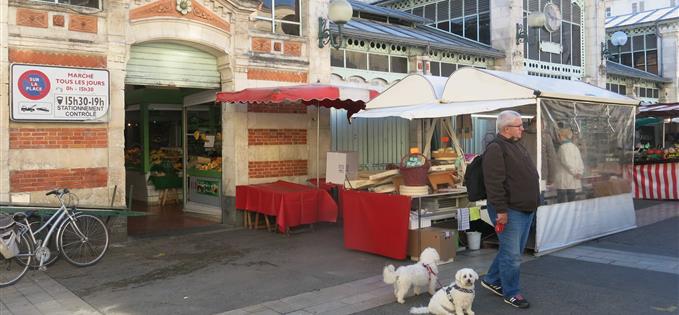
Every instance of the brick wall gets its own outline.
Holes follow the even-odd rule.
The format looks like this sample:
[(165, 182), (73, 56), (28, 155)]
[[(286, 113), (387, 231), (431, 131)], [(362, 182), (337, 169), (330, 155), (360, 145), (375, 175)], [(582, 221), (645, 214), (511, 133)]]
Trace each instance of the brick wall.
[(80, 67), (99, 68), (107, 68), (107, 57), (104, 55), (93, 55), (72, 53), (34, 50), (26, 49), (19, 49), (9, 47), (9, 61), (11, 62), (33, 64), (55, 65)]
[(261, 104), (248, 104), (248, 112), (274, 113), (307, 113), (307, 106), (303, 104), (270, 104), (265, 103)]
[(248, 145), (282, 145), (305, 144), (307, 143), (307, 129), (248, 129)]
[(307, 160), (290, 160), (286, 161), (248, 161), (248, 173), (250, 178), (263, 178), (272, 177), (295, 176), (302, 176), (307, 175)]
[(103, 187), (107, 186), (108, 174), (108, 169), (104, 167), (99, 168), (84, 168), (62, 169), (34, 170), (10, 171), (10, 192), (47, 191), (56, 188), (84, 188)]
[(108, 133), (106, 128), (9, 128), (9, 141), (10, 149), (49, 149), (72, 148), (104, 148), (108, 147)]
[(247, 74), (247, 80), (258, 80), (273, 81), (288, 82), (307, 83), (307, 79), (308, 75), (307, 72), (287, 71), (277, 70), (273, 70), (257, 68), (249, 68)]

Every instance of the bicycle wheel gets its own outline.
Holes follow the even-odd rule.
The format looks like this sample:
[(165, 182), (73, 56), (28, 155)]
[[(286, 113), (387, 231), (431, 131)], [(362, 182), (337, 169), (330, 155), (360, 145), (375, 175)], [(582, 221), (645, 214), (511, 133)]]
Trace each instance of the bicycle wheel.
[[(11, 285), (17, 282), (27, 271), (33, 257), (33, 246), (26, 235), (27, 234), (20, 234), (20, 242), (18, 243), (19, 253), (15, 257), (7, 259), (0, 255), (0, 287), (3, 287)], [(19, 259), (23, 259), (28, 263), (22, 264)]]
[[(59, 255), (59, 248), (57, 244), (57, 239), (58, 239), (56, 231), (51, 237), (50, 243), (46, 245), (50, 252), (50, 258), (42, 264), (46, 267), (52, 265), (58, 259)], [(44, 240), (49, 230), (49, 226), (35, 235), (35, 240)], [(31, 269), (38, 269), (40, 262), (38, 257), (34, 256), (29, 265)], [(42, 222), (38, 221), (30, 222), (31, 231), (36, 231), (41, 226)], [(28, 263), (27, 262), (24, 256), (23, 258), (18, 258), (20, 263), (24, 264)], [(37, 248), (34, 248), (34, 251), (37, 251)]]
[(60, 232), (59, 245), (60, 252), (67, 261), (74, 265), (82, 267), (92, 265), (98, 262), (103, 256), (108, 248), (109, 240), (108, 232), (106, 227), (100, 219), (94, 216), (85, 214), (75, 216), (74, 221), (68, 221), (62, 227)]

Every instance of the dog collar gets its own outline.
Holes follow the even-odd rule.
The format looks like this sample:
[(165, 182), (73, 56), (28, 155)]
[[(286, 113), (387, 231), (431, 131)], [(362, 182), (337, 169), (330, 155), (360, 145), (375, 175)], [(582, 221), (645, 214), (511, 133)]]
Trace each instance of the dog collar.
[(467, 293), (473, 294), (474, 292), (474, 290), (472, 289), (468, 289), (459, 287), (457, 284), (454, 284), (453, 287), (455, 289), (462, 292)]

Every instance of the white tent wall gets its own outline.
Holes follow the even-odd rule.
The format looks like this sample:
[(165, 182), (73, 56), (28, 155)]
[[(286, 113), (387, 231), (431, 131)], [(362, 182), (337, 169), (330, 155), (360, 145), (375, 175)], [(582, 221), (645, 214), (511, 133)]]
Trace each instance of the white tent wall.
[[(388, 117), (445, 119), (455, 115), (493, 111), (530, 105), (535, 111), (536, 147), (538, 171), (542, 174), (544, 143), (543, 122), (548, 119), (541, 108), (541, 102), (565, 102), (569, 104), (587, 104), (582, 106), (600, 111), (599, 115), (610, 125), (610, 119), (606, 117), (610, 106), (627, 108), (629, 114), (625, 121), (634, 121), (634, 106), (638, 105), (638, 101), (583, 82), (562, 80), (474, 68), (462, 68), (449, 77), (439, 98), (434, 100), (428, 91), (435, 90), (434, 85), (423, 89), (421, 79), (406, 80), (396, 83), (374, 100), (366, 104), (366, 110), (353, 116), (371, 118)], [(542, 254), (588, 240), (636, 227), (635, 216), (631, 194), (626, 191), (609, 191), (608, 194), (595, 194), (582, 199), (561, 203), (557, 202), (539, 207), (536, 217), (536, 254)], [(621, 135), (618, 139), (622, 154), (633, 145), (633, 139)], [(625, 132), (633, 132), (633, 128), (623, 124), (612, 127), (611, 134), (615, 135)], [(605, 190), (617, 185), (605, 185), (616, 182), (618, 175), (602, 177)], [(549, 183), (541, 181), (541, 190), (546, 191)], [(574, 112), (571, 118), (576, 121), (578, 117)]]
[(446, 82), (449, 78), (422, 75), (418, 74), (410, 74), (395, 84), (391, 86), (379, 95), (370, 101), (371, 106), (366, 105), (366, 108), (372, 109), (399, 106), (416, 105), (426, 103), (438, 103), (441, 98)]

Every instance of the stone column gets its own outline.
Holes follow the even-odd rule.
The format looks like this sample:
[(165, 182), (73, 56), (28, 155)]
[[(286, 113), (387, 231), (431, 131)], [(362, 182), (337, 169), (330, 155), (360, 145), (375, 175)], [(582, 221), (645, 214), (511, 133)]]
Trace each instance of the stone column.
[[(499, 58), (495, 59), (495, 70), (497, 70), (520, 73), (524, 71), (524, 60), (523, 51), (524, 43), (516, 45), (516, 23), (523, 24), (523, 4), (521, 0), (497, 0), (493, 2), (493, 8), (491, 11), (491, 47), (501, 50), (505, 52), (505, 58)], [(524, 30), (528, 27), (524, 25)]]
[(309, 65), (308, 74), (308, 83), (314, 83), (318, 82), (325, 83), (329, 83), (331, 73), (330, 56), (331, 46), (327, 44), (324, 48), (319, 48), (318, 43), (319, 21), (319, 17), (327, 18), (329, 0), (307, 1), (308, 13), (306, 16), (308, 21), (303, 31), (307, 34), (308, 41), (306, 46), (308, 50)]
[(0, 136), (0, 164), (0, 202), (9, 202), (9, 161), (8, 157), (9, 151), (9, 123), (10, 116), (9, 109), (9, 84), (8, 39), (8, 0), (0, 0)]
[(679, 27), (676, 24), (660, 28), (661, 39), (659, 53), (659, 75), (665, 78), (673, 79), (671, 83), (664, 84), (660, 93), (664, 96), (663, 102), (675, 102), (679, 101), (678, 91), (679, 87), (678, 79), (679, 77)]
[(581, 41), (585, 48), (585, 57), (583, 81), (600, 87), (605, 89), (606, 83), (606, 74), (605, 61), (601, 57), (601, 43), (606, 43), (605, 20), (605, 8), (604, 1), (600, 0), (585, 1), (584, 13), (585, 17), (584, 24), (584, 37)]

